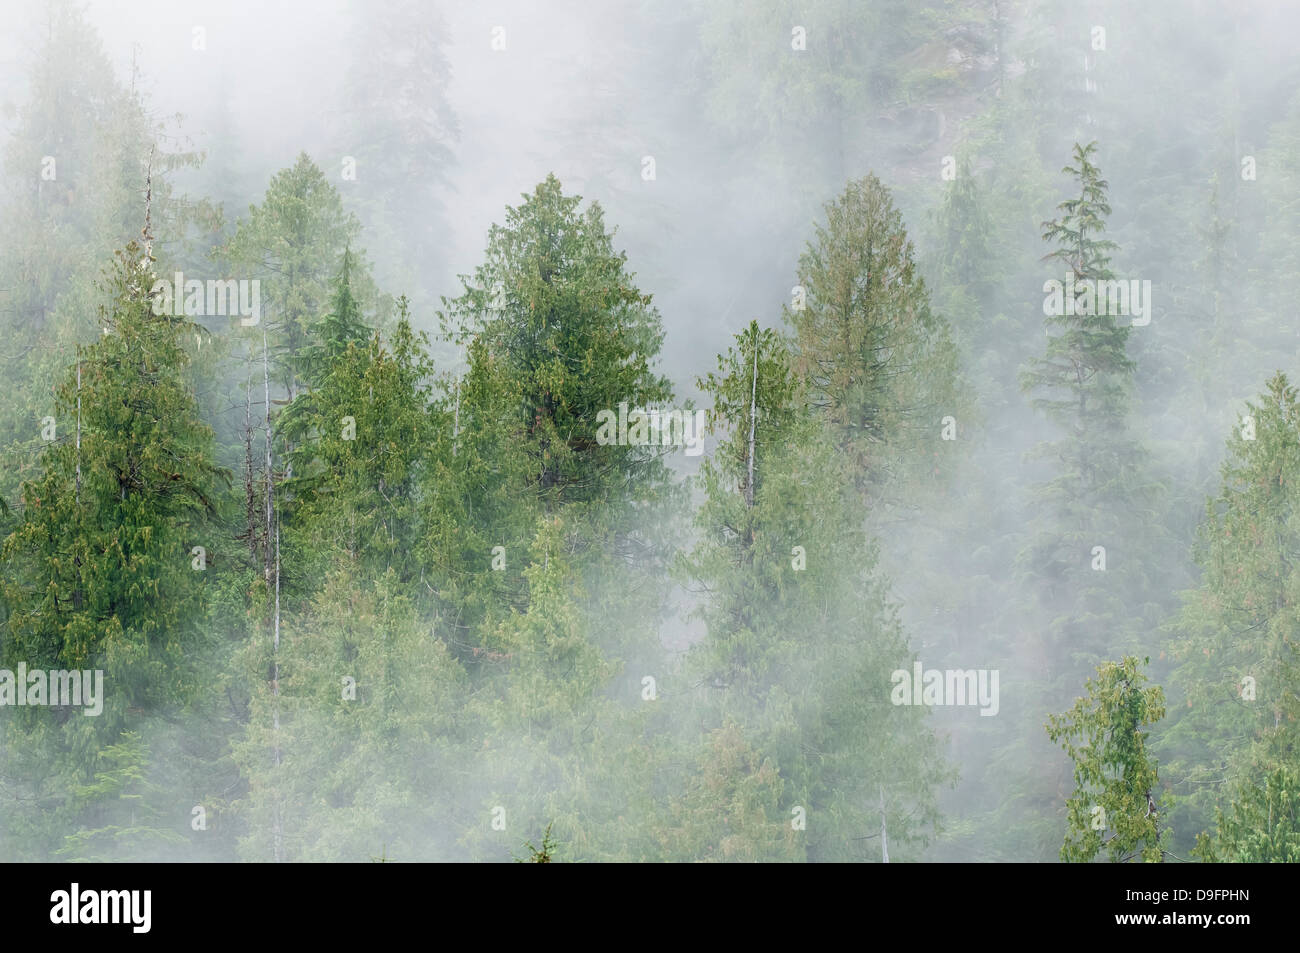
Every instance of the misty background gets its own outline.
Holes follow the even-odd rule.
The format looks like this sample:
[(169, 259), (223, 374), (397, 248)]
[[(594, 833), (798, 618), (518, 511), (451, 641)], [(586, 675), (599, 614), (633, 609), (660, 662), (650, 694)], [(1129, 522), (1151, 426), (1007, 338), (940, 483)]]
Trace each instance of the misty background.
[[(800, 608), (776, 581), (734, 588), (797, 644), (808, 604), (872, 633), (871, 664), (832, 688), (793, 648), (772, 666), (787, 696), (728, 688), (694, 655), (720, 635), (707, 516), (713, 496), (700, 465), (744, 444), (737, 417), (709, 436), (703, 457), (663, 454), (664, 492), (607, 518), (660, 554), (623, 576), (572, 546), (573, 608), (601, 660), (560, 664), (561, 677), (592, 670), (583, 700), (541, 717), (520, 702), (547, 680), (476, 667), (483, 653), (510, 653), (506, 636), (444, 636), (450, 619), (478, 618), (482, 633), (570, 618), (516, 574), (545, 532), (540, 514), (507, 548), (516, 588), (481, 597), (433, 580), (441, 556), (363, 589), (411, 601), (401, 610), (339, 597), (315, 562), (285, 587), (286, 629), (324, 645), (346, 621), (448, 642), (445, 656), (406, 655), (409, 674), (445, 700), (400, 695), (372, 727), (331, 713), (325, 690), (303, 693), (287, 782), (266, 757), (273, 706), (261, 688), (271, 629), (235, 624), (244, 590), (232, 579), (204, 610), (210, 697), (122, 715), (150, 749), (138, 759), (140, 783), (104, 780), (106, 741), (58, 740), (27, 721), (5, 723), (0, 841), (7, 859), (511, 860), (552, 830), (561, 860), (866, 860), (958, 861), (1056, 860), (1071, 822), (1072, 762), (1043, 730), (1047, 718), (1073, 706), (1101, 662), (1134, 655), (1166, 693), (1169, 715), (1150, 728), (1164, 860), (1181, 860), (1240, 796), (1230, 782), (1297, 765), (1290, 739), (1266, 755), (1237, 755), (1292, 721), (1293, 701), (1277, 701), (1257, 727), (1200, 713), (1206, 673), (1183, 660), (1229, 638), (1184, 607), (1206, 578), (1199, 534), (1242, 416), (1276, 370), (1295, 374), (1300, 216), (1300, 63), (1294, 55), (1298, 11), (1284, 2), (1067, 2), (1027, 0), (620, 2), (104, 2), (4, 4), (0, 53), (0, 123), (6, 197), (0, 302), (46, 261), (52, 277), (31, 280), (54, 317), (14, 323), (4, 356), (7, 535), (24, 520), (22, 483), (41, 474), (38, 429), (51, 386), (99, 334), (89, 282), (144, 225), (144, 168), (149, 153), (201, 152), (202, 162), (152, 169), (167, 190), (152, 211), (158, 274), (244, 275), (264, 232), (238, 233), (277, 175), (306, 155), (362, 228), (348, 246), (369, 278), (354, 280), (368, 325), (395, 336), (395, 297), (409, 298), (411, 327), (428, 333), (438, 441), (457, 427), (468, 346), (440, 333), (473, 308), (453, 304), (484, 259), (490, 231), (553, 173), (566, 195), (599, 204), (636, 287), (653, 298), (664, 336), (656, 360), (677, 405), (715, 406), (720, 390), (702, 382), (731, 346), (744, 351), (751, 322), (791, 334), (801, 257), (847, 185), (874, 174), (899, 212), (931, 310), (946, 323), (950, 370), (912, 372), (953, 386), (887, 453), (868, 489), (807, 525), (843, 522), (876, 542), (841, 540), (845, 576)], [(1088, 525), (1069, 523), (1042, 494), (1066, 457), (1033, 451), (1069, 432), (1034, 406), (1020, 375), (1048, 344), (1043, 282), (1063, 276), (1042, 228), (1077, 191), (1072, 150), (1093, 141), (1111, 209), (1105, 225), (1114, 275), (1152, 282), (1151, 321), (1126, 337), (1133, 368), (1122, 418), (1141, 459), (1095, 498), (1114, 520), (1104, 584), (1097, 582)], [(297, 385), (265, 385), (257, 336), (195, 356), (197, 406), (234, 478), (234, 524), (243, 519), (244, 416), (278, 415)], [(47, 214), (28, 202), (41, 155), (95, 155), (113, 120), (78, 77), (93, 54), (68, 40), (67, 17), (85, 24), (120, 90), (132, 91), (147, 120), (116, 169), (61, 161), (59, 179), (83, 197), (121, 190), (115, 212)], [(900, 728), (890, 721), (890, 671), (923, 667), (1000, 671), (1000, 712), (939, 705)], [(811, 477), (820, 444), (791, 435), (770, 464), (817, 508), (831, 491)], [(836, 819), (814, 848), (799, 845), (790, 810), (808, 803)], [(1034, 540), (1079, 533), (1078, 566), (1058, 568)], [(332, 665), (306, 650), (293, 672), (334, 685)], [(1255, 653), (1294, 676), (1289, 635)], [(464, 526), (518, 521), (475, 500)], [(643, 675), (658, 677), (660, 713), (641, 715)], [(862, 603), (825, 595), (865, 571)], [(425, 513), (415, 534), (455, 540), (458, 533)], [(272, 531), (251, 555), (251, 576), (267, 575)], [(1236, 657), (1219, 671), (1231, 689), (1253, 663)], [(202, 320), (215, 342), (235, 340), (228, 322)], [(332, 776), (356, 769), (372, 779), (360, 787)], [(954, 416), (957, 440), (939, 438), (944, 415)], [(73, 228), (84, 238), (42, 259)], [(192, 826), (192, 806), (206, 804), (207, 828)], [(307, 529), (293, 550), (315, 559)], [(31, 761), (63, 765), (38, 778)], [(147, 822), (124, 802), (150, 803)], [(12, 634), (23, 614), (5, 607)]]

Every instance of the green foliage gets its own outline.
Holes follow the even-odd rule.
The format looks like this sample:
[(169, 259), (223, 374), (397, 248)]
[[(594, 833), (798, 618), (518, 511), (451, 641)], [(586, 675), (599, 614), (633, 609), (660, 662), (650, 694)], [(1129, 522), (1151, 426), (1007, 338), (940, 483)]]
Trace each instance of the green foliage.
[(185, 838), (166, 822), (157, 806), (161, 788), (149, 779), (149, 750), (137, 731), (124, 732), (120, 741), (105, 748), (98, 757), (104, 768), (96, 771), (93, 783), (76, 785), (71, 792), (73, 809), (85, 817), (87, 826), (67, 836), (63, 847), (55, 853), (62, 859), (79, 863), (153, 859), (166, 847), (184, 844)]
[(554, 855), (557, 845), (552, 837), (553, 822), (548, 824), (543, 836), (541, 847), (536, 847), (530, 842), (526, 842), (525, 846), (529, 853), (528, 857), (524, 859), (516, 859), (517, 863), (549, 863), (554, 862)]
[[(622, 253), (615, 252), (598, 204), (579, 212), (580, 198), (564, 195), (560, 183), (551, 175), (490, 231), (485, 259), (442, 317), (450, 335), (466, 346), (467, 372), (447, 387), (443, 405), (448, 416), (426, 481), (424, 550), (440, 593), (453, 609), (452, 623), (468, 645), (480, 646), (482, 636), (513, 611), (527, 606), (527, 581), (520, 571), (542, 521), (568, 507), (567, 528), (579, 570), (616, 571), (610, 587), (626, 589), (626, 573), (642, 571), (656, 558), (643, 530), (669, 498), (667, 470), (660, 459), (669, 448), (618, 444), (601, 438), (601, 413), (663, 405), (673, 398), (668, 381), (653, 370), (663, 333), (649, 296), (636, 289)], [(600, 566), (603, 554), (620, 553), (619, 567)], [(505, 569), (491, 569), (498, 552)]]
[(199, 154), (173, 148), (176, 130), (153, 119), (143, 98), (118, 79), (86, 14), (73, 3), (54, 0), (42, 11), (39, 37), (33, 37), (33, 68), (19, 114), (4, 147), (3, 164), (8, 186), (0, 196), (0, 216), (6, 225), (0, 237), (0, 312), (5, 324), (0, 369), (8, 396), (0, 405), (0, 495), (13, 497), (22, 481), (33, 477), (41, 446), (34, 422), (52, 413), (51, 398), (81, 345), (100, 337), (98, 280), (102, 266), (130, 235), (138, 235), (144, 217), (141, 196), (147, 172), (152, 172), (151, 208), (154, 225), (181, 240), (191, 224), (211, 218), (209, 205), (176, 196), (168, 178), (200, 164)]
[(959, 389), (956, 356), (946, 322), (931, 311), (925, 285), (914, 263), (912, 246), (887, 189), (873, 176), (849, 183), (841, 197), (825, 206), (826, 223), (816, 226), (816, 237), (800, 257), (798, 279), (806, 294), (805, 307), (786, 308), (786, 319), (795, 331), (800, 376), (808, 382), (809, 400), (829, 421), (841, 450), (851, 458), (862, 484), (877, 483), (937, 443), (941, 418), (956, 409)]
[[(341, 327), (319, 345), (320, 358), (313, 389), (299, 393), (277, 421), (277, 432), (291, 448), (287, 455), (291, 476), (282, 483), (282, 508), (291, 527), (285, 539), (295, 577), (313, 580), (339, 560), (378, 574), (392, 567), (404, 581), (419, 579), (419, 566), (413, 554), (419, 540), (417, 528), (418, 488), (437, 420), (430, 412), (432, 367), (425, 353), (426, 338), (412, 330), (404, 299), (399, 302), (399, 318), (391, 340), (383, 343), (378, 333), (370, 334), (354, 313), (349, 327)], [(338, 297), (347, 305), (346, 266)], [(332, 328), (329, 318), (322, 325), (322, 335)]]
[(1218, 814), (1228, 810), (1227, 799), (1290, 763), (1296, 749), (1296, 726), (1300, 713), (1293, 687), (1300, 682), (1300, 669), (1293, 637), (1297, 620), (1297, 575), (1290, 556), (1300, 544), (1300, 504), (1295, 475), (1300, 468), (1300, 397), (1280, 371), (1269, 380), (1265, 391), (1251, 403), (1228, 441), (1220, 492), (1208, 502), (1195, 553), (1202, 572), (1199, 586), (1186, 594), (1184, 606), (1171, 625), (1171, 651), (1179, 664), (1172, 681), (1178, 692), (1177, 719), (1166, 743), (1176, 755), (1171, 764), (1180, 774), (1188, 825), (1194, 829), (1209, 823), (1212, 804)]
[[(550, 175), (519, 207), (508, 209), (505, 226), (492, 226), (484, 262), (466, 282), (464, 295), (447, 303), (446, 321), (457, 323), (459, 342), (479, 341), (469, 352), (471, 382), (462, 398), (461, 412), (468, 426), (482, 414), (503, 410), (507, 417), (483, 422), (522, 446), (521, 489), (538, 496), (544, 506), (603, 499), (611, 489), (610, 469), (636, 486), (659, 475), (654, 453), (643, 448), (602, 445), (597, 441), (597, 414), (626, 402), (634, 408), (670, 400), (668, 381), (651, 370), (664, 333), (649, 296), (636, 289), (625, 267), (625, 255), (615, 252), (598, 203), (579, 213), (580, 196), (565, 196), (558, 180)], [(504, 395), (491, 403), (480, 391), (486, 388)]]
[[(885, 585), (874, 572), (876, 553), (861, 529), (850, 471), (836, 453), (832, 433), (807, 403), (786, 342), (754, 322), (699, 385), (713, 397), (712, 427), (721, 436), (719, 450), (700, 470), (706, 498), (697, 515), (701, 539), (681, 568), (687, 579), (707, 593), (699, 611), (708, 635), (691, 651), (691, 681), (703, 688), (702, 713), (713, 750), (700, 759), (759, 773), (747, 783), (721, 776), (709, 785), (731, 793), (725, 798), (702, 798), (697, 788), (688, 790), (678, 816), (693, 816), (691, 849), (723, 859), (861, 860), (870, 857), (863, 832), (888, 827), (890, 843), (903, 855), (925, 844), (938, 820), (933, 789), (950, 778), (921, 708), (892, 706), (887, 689), (891, 672), (912, 662)], [(816, 818), (800, 847), (788, 837), (795, 807)], [(729, 811), (743, 811), (749, 832), (730, 836)], [(699, 828), (712, 832), (711, 846), (698, 845)]]
[(1021, 380), (1025, 391), (1038, 394), (1032, 404), (1069, 433), (1073, 439), (1073, 459), (1088, 460), (1086, 488), (1094, 487), (1101, 474), (1109, 472), (1112, 453), (1104, 453), (1117, 418), (1125, 414), (1129, 383), (1135, 366), (1125, 350), (1131, 329), (1124, 319), (1100, 312), (1105, 310), (1085, 302), (1089, 282), (1114, 278), (1108, 264), (1116, 243), (1100, 237), (1111, 210), (1107, 200), (1107, 184), (1093, 160), (1097, 144), (1075, 145), (1074, 164), (1061, 170), (1079, 181), (1079, 196), (1059, 203), (1060, 218), (1043, 223), (1043, 239), (1057, 246), (1043, 260), (1059, 262), (1075, 280), (1074, 308), (1064, 307), (1061, 314), (1048, 314), (1047, 325), (1060, 331), (1049, 338), (1044, 358), (1033, 361)]
[(21, 519), (2, 545), (6, 628), (0, 639), (0, 665), (53, 669), (103, 670), (103, 712), (96, 718), (71, 717), (52, 708), (20, 709), (22, 740), (50, 760), (50, 770), (34, 777), (35, 797), (62, 805), (46, 819), (78, 830), (60, 849), (75, 857), (157, 856), (149, 852), (183, 840), (176, 832), (149, 827), (147, 819), (159, 813), (155, 798), (166, 790), (150, 777), (149, 746), (134, 727), (153, 713), (177, 714), (196, 702), (203, 686), (199, 665), (207, 639), (204, 573), (194, 570), (193, 546), (219, 548), (215, 515), (228, 476), (213, 464), (211, 431), (199, 420), (195, 397), (183, 373), (189, 357), (180, 344), (190, 325), (152, 308), (153, 260), (134, 242), (120, 252), (104, 287), (110, 300), (99, 317), (109, 332), (82, 350), (57, 391), (54, 439), (43, 454), (41, 475), (23, 484)]
[(100, 314), (109, 332), (84, 349), (59, 386), (55, 438), (46, 451), (42, 476), (22, 486), (23, 518), (2, 549), (19, 570), (6, 577), (6, 602), (11, 608), (4, 657), (56, 668), (104, 667), (114, 687), (105, 723), (119, 727), (127, 707), (176, 702), (188, 684), (181, 677), (188, 643), (200, 636), (204, 578), (191, 567), (191, 547), (207, 543), (225, 474), (212, 463), (211, 432), (198, 418), (195, 398), (181, 371), (189, 360), (179, 341), (189, 326), (181, 319), (153, 313), (149, 291), (154, 279), (150, 259), (134, 242), (120, 252), (106, 288), (113, 301)]
[(463, 702), (463, 673), (441, 640), (432, 637), (408, 593), (391, 570), (375, 579), (342, 566), (326, 575), (312, 600), (285, 620), (276, 682), (266, 680), (273, 649), (263, 641), (246, 661), (245, 677), (254, 687), (247, 730), (235, 743), (235, 759), (248, 783), (247, 793), (234, 807), (249, 826), (239, 851), (246, 860), (318, 861), (369, 856), (370, 845), (381, 840), (399, 856), (448, 857), (453, 847), (441, 813), (458, 759), (456, 714)]
[[(1111, 50), (1088, 46), (1093, 14), (1067, 0), (813, 0), (796, 10), (775, 0), (548, 10), (550, 26), (581, 14), (584, 52), (551, 81), (582, 86), (545, 138), (592, 204), (547, 177), (490, 230), (483, 258), (443, 308), (437, 368), (421, 328), (451, 265), (444, 199), (459, 160), (443, 23), (416, 0), (392, 0), (382, 17), (354, 2), (337, 118), (325, 118), (323, 166), (301, 154), (251, 207), (231, 114), (209, 126), (218, 168), (193, 182), (247, 213), (228, 226), (170, 183), (200, 160), (151, 117), (140, 72), (120, 77), (76, 6), (51, 0), (30, 45), (35, 65), (5, 123), (0, 304), (0, 666), (105, 668), (104, 716), (33, 706), (0, 712), (0, 856), (16, 860), (507, 860), (521, 837), (545, 831), (523, 861), (1049, 860), (1067, 823), (1062, 859), (1156, 860), (1175, 852), (1211, 862), (1297, 861), (1296, 473), (1300, 470), (1300, 398), (1281, 372), (1247, 406), (1250, 434), (1234, 411), (1273, 369), (1293, 362), (1300, 101), (1273, 96), (1275, 60), (1243, 54), (1279, 21), (1210, 5), (1177, 23), (1141, 4), (1107, 10)], [(698, 371), (702, 342), (728, 342), (698, 387), (712, 410), (707, 459), (609, 441), (607, 415), (669, 405), (665, 325), (676, 373)], [(976, 646), (1017, 690), (995, 720), (890, 703), (890, 674), (918, 660), (911, 647), (962, 666)], [(1159, 302), (1148, 328), (1077, 309), (1042, 320), (1043, 240), (1054, 279), (1106, 280), (1122, 270), (1152, 278)], [(173, 272), (261, 281), (262, 325), (152, 314), (150, 283)], [(794, 271), (807, 299), (785, 308), (786, 335), (748, 318), (787, 296), (797, 237), (832, 194)], [(1213, 492), (1194, 551), (1201, 575), (1171, 620), (1202, 498)], [(1162, 627), (1169, 638), (1150, 678), (1171, 687), (1170, 715), (1140, 664)], [(1074, 140), (1070, 193), (1051, 218), (1061, 148)], [(147, 247), (129, 246), (100, 290), (100, 267), (144, 221)], [(632, 227), (635, 276), (603, 209)], [(966, 778), (945, 804), (946, 754), (961, 761)], [(635, 157), (653, 141), (659, 179), (639, 179)], [(1085, 698), (1039, 727), (1092, 673)], [(184, 828), (196, 806), (213, 826)]]
[(1300, 861), (1300, 789), (1295, 768), (1279, 767), (1265, 776), (1263, 783), (1251, 782), (1244, 784), (1228, 812), (1218, 811), (1216, 829), (1213, 835), (1201, 833), (1193, 853), (1206, 862), (1289, 863)]
[(1089, 862), (1105, 851), (1112, 861), (1125, 862), (1137, 858), (1149, 863), (1163, 860), (1157, 763), (1147, 752), (1147, 729), (1165, 715), (1164, 695), (1159, 686), (1144, 687), (1147, 679), (1138, 660), (1130, 656), (1117, 663), (1105, 662), (1085, 685), (1086, 694), (1066, 713), (1049, 717), (1047, 731), (1052, 741), (1060, 744), (1074, 764), (1075, 791), (1067, 802), (1068, 829), (1060, 856), (1066, 862)]
[[(251, 206), (224, 247), (214, 254), (243, 279), (261, 282), (262, 331), (268, 335), (276, 382), (292, 399), (300, 389), (314, 324), (329, 312), (340, 260), (355, 246), (361, 230), (357, 218), (344, 210), (339, 194), (305, 153), (300, 155), (294, 165), (275, 174), (260, 205)], [(381, 299), (358, 254), (354, 252), (349, 260), (348, 291), (362, 310), (376, 310), (382, 320), (387, 314), (387, 303)]]
[[(1021, 582), (1029, 584), (1046, 633), (1044, 651), (1048, 692), (1058, 695), (1095, 668), (1116, 647), (1132, 650), (1146, 625), (1158, 622), (1161, 575), (1160, 484), (1153, 475), (1146, 451), (1129, 423), (1129, 402), (1135, 364), (1127, 355), (1128, 317), (1098, 314), (1085, 304), (1085, 285), (1076, 285), (1074, 314), (1050, 314), (1045, 321), (1049, 334), (1044, 357), (1031, 361), (1021, 378), (1032, 405), (1056, 426), (1057, 438), (1034, 447), (1030, 458), (1045, 461), (1044, 480), (1032, 489), (1036, 510), (1017, 560)], [(1078, 181), (1079, 196), (1060, 203), (1061, 218), (1044, 223), (1043, 239), (1057, 244), (1045, 259), (1062, 263), (1078, 282), (1110, 279), (1109, 257), (1116, 245), (1100, 237), (1110, 210), (1106, 197), (1107, 184), (1092, 160), (1095, 146), (1075, 146), (1075, 165), (1063, 170)]]

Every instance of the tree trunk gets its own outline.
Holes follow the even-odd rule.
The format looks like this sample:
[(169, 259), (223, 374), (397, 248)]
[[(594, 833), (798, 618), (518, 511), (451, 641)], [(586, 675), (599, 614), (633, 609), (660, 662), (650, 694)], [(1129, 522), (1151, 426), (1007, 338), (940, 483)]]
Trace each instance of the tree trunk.
[(757, 329), (755, 329), (754, 340), (753, 377), (752, 375), (750, 429), (748, 445), (746, 500), (747, 507), (752, 508), (754, 504), (755, 454), (757, 409), (756, 400), (758, 352), (759, 343)]
[(887, 836), (885, 801), (883, 789), (883, 784), (879, 784), (879, 801), (881, 831), (882, 853), (882, 863), (889, 863)]
[(254, 473), (252, 443), (251, 402), (251, 372), (246, 380), (245, 452), (246, 521), (250, 554), (255, 568), (257, 560), (257, 512), (254, 484)]
[(460, 379), (458, 378), (455, 384), (455, 399), (453, 429), (453, 458), (457, 456), (459, 429), (460, 389)]
[[(267, 583), (271, 581), (272, 565), (274, 565), (274, 601), (271, 685), (273, 724), (273, 751), (274, 765), (278, 768), (282, 761), (279, 743), (278, 678), (278, 653), (280, 637), (280, 547), (278, 527), (274, 526), (274, 480), (272, 446), (271, 405), (269, 390), (269, 364), (267, 334), (263, 328), (263, 355), (265, 418), (264, 426), (266, 459), (265, 537), (267, 549), (265, 576)], [(273, 855), (275, 862), (284, 862), (282, 820), (277, 787), (273, 784), (276, 800), (272, 813)], [(274, 563), (271, 549), (274, 536)]]

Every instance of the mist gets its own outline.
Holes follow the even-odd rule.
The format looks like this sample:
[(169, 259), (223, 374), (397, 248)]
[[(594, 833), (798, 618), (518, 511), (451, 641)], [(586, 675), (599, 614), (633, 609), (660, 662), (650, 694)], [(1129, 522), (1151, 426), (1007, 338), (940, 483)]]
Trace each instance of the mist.
[[(1296, 619), (1300, 405), (1295, 393), (1300, 228), (1298, 11), (1287, 3), (979, 0), (759, 2), (126, 2), (8, 4), (0, 44), (0, 378), (0, 857), (10, 861), (871, 862), (1298, 860)], [(1285, 817), (1286, 832), (1258, 844), (1259, 817)], [(92, 704), (71, 693), (68, 671), (101, 688)]]

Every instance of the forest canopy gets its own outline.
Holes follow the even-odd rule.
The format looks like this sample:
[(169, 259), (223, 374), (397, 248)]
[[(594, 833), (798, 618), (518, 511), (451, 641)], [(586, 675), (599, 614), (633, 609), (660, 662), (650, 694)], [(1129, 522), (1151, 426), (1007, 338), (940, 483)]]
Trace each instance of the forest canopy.
[(1300, 861), (1300, 404), (1293, 307), (1300, 274), (1300, 95), (1293, 78), (1295, 11), (1207, 1), (1192, 23), (1168, 3), (813, 0), (794, 12), (780, 2), (502, 3), (491, 23), (467, 4), (330, 0), (308, 15), (243, 2), (205, 23), (166, 17), (164, 4), (41, 2), (24, 9), (0, 47), (0, 860), (23, 861), (963, 862)]

